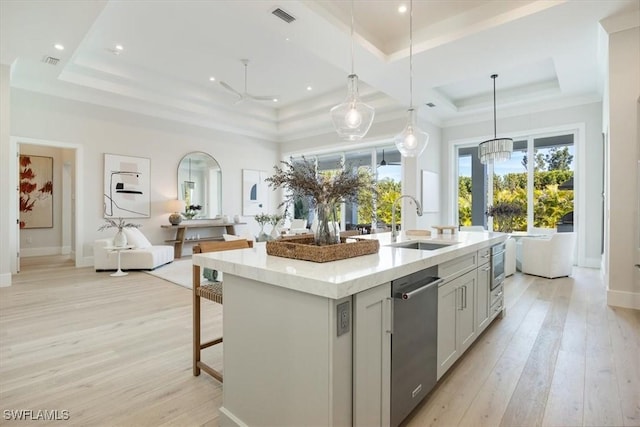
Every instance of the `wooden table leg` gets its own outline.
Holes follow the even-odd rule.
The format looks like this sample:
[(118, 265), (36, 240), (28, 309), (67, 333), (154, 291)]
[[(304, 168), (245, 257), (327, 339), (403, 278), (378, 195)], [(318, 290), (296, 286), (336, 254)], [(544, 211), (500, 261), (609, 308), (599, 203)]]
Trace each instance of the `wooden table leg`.
[(177, 259), (181, 258), (182, 254), (182, 252), (185, 236), (185, 232), (186, 228), (178, 228), (176, 235), (176, 241), (174, 244), (174, 258)]

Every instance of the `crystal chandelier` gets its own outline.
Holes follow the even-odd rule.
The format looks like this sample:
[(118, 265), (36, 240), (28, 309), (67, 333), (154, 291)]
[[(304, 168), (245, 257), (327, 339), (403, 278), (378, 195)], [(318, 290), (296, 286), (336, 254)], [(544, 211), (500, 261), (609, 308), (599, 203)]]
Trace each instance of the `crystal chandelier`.
[(353, 0), (351, 2), (351, 73), (348, 77), (347, 97), (344, 102), (333, 107), (330, 111), (331, 119), (337, 132), (340, 137), (353, 141), (362, 139), (366, 134), (370, 128), (374, 118), (375, 110), (370, 106), (360, 101), (358, 90), (358, 77), (354, 71), (354, 29)]
[(485, 164), (510, 160), (513, 149), (513, 140), (510, 138), (497, 138), (496, 113), (496, 96), (495, 81), (498, 76), (496, 73), (490, 76), (493, 80), (493, 107), (494, 129), (494, 138), (483, 142), (479, 144), (478, 152), (481, 163)]
[(417, 157), (424, 151), (428, 143), (429, 135), (418, 127), (416, 110), (413, 107), (413, 92), (412, 79), (413, 75), (412, 58), (412, 42), (413, 0), (410, 3), (410, 30), (409, 57), (410, 71), (409, 75), (410, 97), (410, 106), (408, 110), (408, 120), (406, 125), (402, 132), (397, 135), (394, 139), (395, 144), (402, 156), (409, 157)]

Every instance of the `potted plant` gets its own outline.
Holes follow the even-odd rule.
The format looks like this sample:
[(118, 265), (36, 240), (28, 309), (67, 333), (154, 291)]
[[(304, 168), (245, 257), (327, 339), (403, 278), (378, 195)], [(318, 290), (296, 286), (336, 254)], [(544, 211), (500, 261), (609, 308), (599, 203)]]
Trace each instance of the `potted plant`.
[(123, 232), (123, 228), (138, 228), (142, 225), (126, 222), (122, 217), (115, 219), (109, 218), (105, 219), (105, 224), (99, 227), (98, 231), (103, 231), (110, 228), (117, 228), (118, 230), (115, 235), (113, 242), (113, 246), (118, 247), (122, 247), (127, 244), (127, 240), (126, 236)]
[(256, 239), (258, 242), (270, 240), (270, 236), (264, 232), (264, 225), (270, 222), (271, 216), (267, 214), (262, 213), (260, 214), (256, 214), (255, 217), (256, 222), (260, 225), (260, 230)]
[(314, 233), (314, 240), (316, 245), (322, 245), (339, 243), (339, 235), (332, 225), (336, 220), (336, 206), (342, 202), (354, 202), (359, 200), (367, 189), (375, 194), (375, 181), (370, 172), (361, 168), (344, 167), (343, 162), (338, 162), (335, 173), (319, 173), (314, 163), (303, 157), (294, 163), (293, 159), (281, 162), (282, 166), (274, 166), (275, 171), (274, 175), (266, 179), (270, 187), (286, 189), (286, 198), (279, 206), (292, 203), (299, 198), (309, 199), (314, 208), (317, 221), (317, 227)]
[(487, 209), (486, 214), (494, 218), (494, 228), (501, 232), (509, 233), (513, 231), (517, 221), (519, 219), (525, 214), (525, 210), (520, 203), (513, 201), (500, 201)]

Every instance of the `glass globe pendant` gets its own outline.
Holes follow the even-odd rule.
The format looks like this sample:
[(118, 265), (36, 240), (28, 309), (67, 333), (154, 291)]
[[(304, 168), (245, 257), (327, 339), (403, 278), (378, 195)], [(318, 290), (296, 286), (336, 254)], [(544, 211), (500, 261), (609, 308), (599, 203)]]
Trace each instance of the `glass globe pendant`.
[(366, 134), (371, 126), (376, 111), (368, 105), (360, 101), (358, 91), (358, 76), (352, 73), (348, 77), (348, 92), (347, 97), (344, 102), (333, 107), (330, 111), (332, 121), (337, 132), (340, 136), (349, 140), (358, 140), (363, 138)]
[(351, 73), (347, 79), (347, 97), (344, 102), (333, 107), (330, 111), (330, 115), (335, 129), (339, 136), (345, 139), (353, 141), (362, 139), (371, 127), (375, 113), (375, 109), (360, 100), (358, 89), (358, 77), (354, 72), (354, 58), (353, 35), (354, 29), (353, 6), (353, 0), (351, 2)]
[(409, 52), (410, 74), (409, 82), (410, 90), (410, 106), (408, 110), (408, 118), (407, 123), (402, 132), (395, 136), (394, 141), (397, 148), (403, 157), (416, 157), (421, 155), (424, 151), (428, 143), (429, 135), (418, 127), (417, 120), (417, 113), (413, 106), (413, 101), (412, 94), (413, 90), (412, 83), (413, 70), (412, 63), (412, 25), (413, 9), (411, 0), (410, 5), (410, 37)]
[(423, 153), (429, 141), (429, 135), (418, 127), (417, 122), (417, 114), (414, 108), (410, 108), (408, 111), (408, 120), (406, 125), (402, 132), (395, 136), (394, 142), (401, 155), (405, 157), (415, 157)]

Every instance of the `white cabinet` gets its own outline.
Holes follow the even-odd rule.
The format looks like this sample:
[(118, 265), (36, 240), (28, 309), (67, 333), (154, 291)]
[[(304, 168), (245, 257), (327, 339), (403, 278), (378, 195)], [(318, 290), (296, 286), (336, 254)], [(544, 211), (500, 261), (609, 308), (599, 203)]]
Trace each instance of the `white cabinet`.
[(477, 274), (475, 269), (440, 286), (438, 292), (438, 361), (437, 378), (439, 379), (471, 344), (476, 336), (475, 297), (477, 285)]
[(478, 257), (479, 265), (477, 269), (477, 273), (476, 306), (476, 328), (479, 335), (489, 324), (491, 320), (490, 315), (490, 303), (489, 298), (491, 274), (490, 255), (490, 248), (486, 248), (478, 251)]
[(354, 309), (353, 336), (353, 426), (379, 426), (390, 425), (390, 389), (391, 367), (391, 330), (392, 326), (391, 291), (390, 284), (385, 284), (354, 295), (353, 300)]

